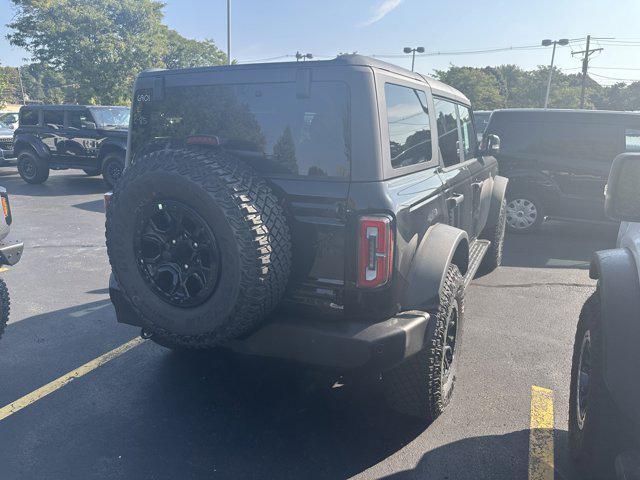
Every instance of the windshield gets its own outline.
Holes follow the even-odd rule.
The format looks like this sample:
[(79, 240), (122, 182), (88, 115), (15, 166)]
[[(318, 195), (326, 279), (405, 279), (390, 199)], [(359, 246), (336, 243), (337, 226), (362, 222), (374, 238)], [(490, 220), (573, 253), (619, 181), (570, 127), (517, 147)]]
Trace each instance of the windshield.
[(98, 127), (109, 127), (128, 128), (129, 124), (130, 110), (128, 107), (94, 107), (90, 109)]

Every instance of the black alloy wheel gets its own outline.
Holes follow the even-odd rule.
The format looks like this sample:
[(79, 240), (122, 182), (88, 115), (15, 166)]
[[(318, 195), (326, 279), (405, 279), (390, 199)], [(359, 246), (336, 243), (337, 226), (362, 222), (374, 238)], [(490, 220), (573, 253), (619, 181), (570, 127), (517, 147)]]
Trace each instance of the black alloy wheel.
[(160, 200), (146, 206), (140, 215), (134, 248), (138, 267), (151, 290), (163, 300), (172, 305), (185, 308), (194, 307), (203, 303), (213, 294), (218, 283), (220, 268), (220, 252), (214, 234), (202, 217), (186, 204), (172, 200)]

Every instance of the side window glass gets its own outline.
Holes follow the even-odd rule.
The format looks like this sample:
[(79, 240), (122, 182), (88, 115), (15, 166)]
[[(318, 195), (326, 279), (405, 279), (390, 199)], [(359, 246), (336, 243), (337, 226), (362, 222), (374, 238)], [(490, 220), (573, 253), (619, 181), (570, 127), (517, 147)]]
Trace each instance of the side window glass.
[(640, 152), (640, 129), (626, 129), (625, 134), (626, 148), (626, 152)]
[(93, 122), (93, 120), (88, 111), (89, 110), (73, 110), (68, 113), (68, 117), (69, 127), (73, 129), (80, 129), (87, 128), (87, 123)]
[(64, 125), (64, 111), (60, 110), (44, 110), (44, 122), (45, 126), (55, 129), (62, 129)]
[(457, 122), (457, 109), (454, 103), (444, 100), (435, 98), (435, 111), (437, 119), (439, 146), (443, 158), (444, 166), (447, 167), (460, 163), (460, 150), (459, 134)]
[(26, 110), (20, 113), (20, 124), (23, 126), (37, 126), (39, 122), (38, 121), (38, 111), (34, 110)]
[(386, 84), (385, 89), (390, 145), (391, 164), (394, 169), (427, 162), (431, 160), (432, 156), (431, 129), (425, 92), (393, 84)]
[(469, 108), (461, 105), (458, 105), (462, 138), (463, 151), (465, 160), (468, 160), (476, 156), (476, 147), (477, 137), (475, 133), (472, 117)]

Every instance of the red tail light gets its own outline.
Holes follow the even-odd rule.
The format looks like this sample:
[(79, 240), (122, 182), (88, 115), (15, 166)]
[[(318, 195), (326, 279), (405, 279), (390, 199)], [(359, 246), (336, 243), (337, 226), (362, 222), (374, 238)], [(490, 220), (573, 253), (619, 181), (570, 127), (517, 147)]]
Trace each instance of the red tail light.
[(214, 146), (218, 146), (221, 144), (220, 140), (217, 136), (203, 135), (196, 135), (186, 138), (186, 144), (189, 145)]
[(111, 200), (113, 196), (113, 192), (108, 192), (104, 194), (104, 201), (105, 213), (107, 209), (108, 210)]
[(373, 288), (384, 285), (390, 280), (393, 264), (393, 253), (394, 243), (391, 219), (386, 216), (368, 216), (360, 218), (359, 224), (358, 255), (358, 287)]

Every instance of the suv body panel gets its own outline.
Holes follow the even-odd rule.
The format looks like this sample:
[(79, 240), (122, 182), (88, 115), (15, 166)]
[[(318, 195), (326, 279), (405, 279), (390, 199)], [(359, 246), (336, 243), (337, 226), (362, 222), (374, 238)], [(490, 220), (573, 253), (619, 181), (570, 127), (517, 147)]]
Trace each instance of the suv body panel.
[[(84, 112), (96, 123), (89, 108), (102, 108), (73, 105), (40, 105), (22, 107), (20, 111), (20, 119), (27, 112), (38, 112), (38, 125), (28, 125), (21, 123), (14, 134), (14, 147), (16, 155), (25, 149), (31, 148), (42, 158), (47, 160), (51, 169), (67, 169), (71, 168), (93, 170), (100, 171), (102, 158), (108, 153), (115, 150), (124, 153), (126, 151), (127, 129), (83, 128), (77, 128), (70, 125), (70, 116), (72, 112)], [(44, 112), (61, 112), (64, 119), (62, 125), (53, 125), (45, 124)]]
[[(640, 115), (635, 113), (573, 110), (513, 109), (494, 111), (485, 134), (497, 134), (501, 140), (501, 152), (497, 155), (501, 173), (510, 179), (509, 196), (524, 192), (536, 195), (543, 204), (548, 217), (603, 221), (607, 220), (604, 213), (604, 191), (612, 161), (620, 153), (626, 152), (625, 131), (640, 131)], [(562, 136), (562, 142), (554, 145), (560, 138), (555, 135)], [(584, 142), (593, 138), (593, 145)]]

